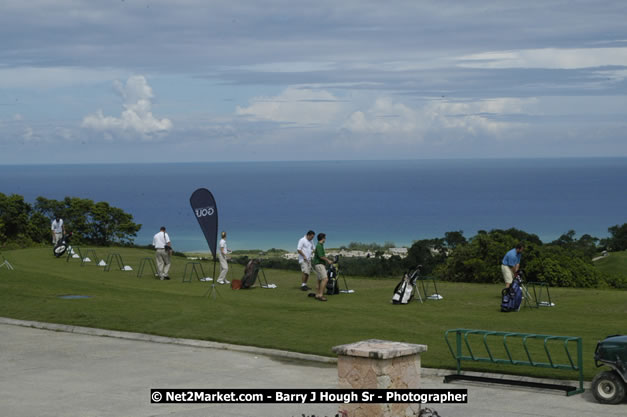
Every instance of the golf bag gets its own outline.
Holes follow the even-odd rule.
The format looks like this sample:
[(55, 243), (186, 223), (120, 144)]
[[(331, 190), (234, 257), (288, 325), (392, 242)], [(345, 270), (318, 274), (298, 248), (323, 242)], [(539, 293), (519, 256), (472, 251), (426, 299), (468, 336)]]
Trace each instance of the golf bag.
[(260, 261), (257, 259), (251, 259), (247, 264), (244, 273), (244, 275), (241, 281), (241, 289), (248, 289), (254, 285), (258, 275), (259, 271)]
[(521, 275), (519, 271), (517, 274), (509, 288), (503, 288), (502, 293), (501, 312), (506, 312), (519, 311), (523, 296)]
[(338, 273), (337, 269), (335, 265), (331, 265), (327, 273), (328, 279), (326, 286), (326, 291), (327, 295), (332, 295), (339, 294), (339, 288), (337, 280), (338, 278)]
[(413, 299), (415, 290), (416, 290), (415, 284), (419, 274), (421, 266), (417, 266), (413, 271), (409, 271), (403, 276), (401, 280), (397, 285), (394, 290), (392, 301), (393, 304), (407, 304)]
[(69, 247), (69, 241), (72, 234), (71, 231), (70, 233), (65, 235), (59, 240), (55, 246), (54, 245), (53, 252), (54, 256), (58, 258), (62, 256), (67, 250)]

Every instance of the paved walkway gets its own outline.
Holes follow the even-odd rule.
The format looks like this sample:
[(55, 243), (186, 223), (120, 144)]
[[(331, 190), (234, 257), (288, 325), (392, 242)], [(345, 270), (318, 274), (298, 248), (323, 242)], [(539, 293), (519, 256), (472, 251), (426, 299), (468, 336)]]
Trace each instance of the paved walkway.
[[(0, 324), (0, 416), (23, 417), (70, 416), (138, 416), (226, 417), (239, 416), (334, 416), (338, 405), (327, 404), (150, 404), (150, 388), (336, 388), (337, 377), (335, 365), (313, 362), (279, 359), (258, 354), (190, 346), (149, 342), (53, 331), (10, 325)], [(443, 417), (478, 416), (482, 417), (533, 416), (622, 416), (627, 415), (627, 404), (611, 406), (597, 404), (589, 392), (569, 398), (560, 393), (551, 393), (513, 388), (459, 384), (443, 385), (441, 376), (423, 376), (423, 388), (468, 388), (469, 404), (429, 405)]]

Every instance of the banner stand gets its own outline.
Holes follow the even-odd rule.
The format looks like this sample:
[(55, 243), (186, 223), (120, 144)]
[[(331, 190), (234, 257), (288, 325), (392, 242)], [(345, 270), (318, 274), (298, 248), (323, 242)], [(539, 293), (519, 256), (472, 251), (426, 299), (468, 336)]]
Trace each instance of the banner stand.
[(215, 256), (214, 255), (213, 270), (213, 278), (214, 278), (209, 289), (205, 292), (204, 296), (209, 297), (213, 296), (214, 301), (215, 300), (219, 294), (216, 284), (217, 279), (215, 273), (216, 275), (216, 266), (217, 260)]
[(193, 192), (190, 198), (190, 204), (195, 216), (204, 235), (213, 256), (214, 265), (213, 266), (213, 280), (211, 286), (204, 296), (216, 298), (219, 294), (216, 285), (217, 243), (218, 221), (218, 211), (216, 202), (211, 192), (205, 188), (199, 188)]

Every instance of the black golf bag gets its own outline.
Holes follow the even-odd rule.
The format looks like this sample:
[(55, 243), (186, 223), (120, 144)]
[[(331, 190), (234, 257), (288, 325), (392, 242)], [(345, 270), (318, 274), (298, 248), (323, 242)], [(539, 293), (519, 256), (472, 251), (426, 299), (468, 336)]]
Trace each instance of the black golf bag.
[(258, 275), (260, 266), (260, 261), (257, 259), (251, 259), (247, 264), (244, 273), (244, 275), (241, 281), (241, 289), (248, 289), (254, 285)]
[(509, 288), (503, 288), (502, 293), (501, 312), (508, 312), (519, 311), (522, 300), (523, 295), (522, 286), (522, 273), (519, 271), (514, 278), (512, 283)]
[(58, 258), (62, 256), (66, 252), (69, 247), (69, 241), (72, 235), (72, 233), (70, 232), (62, 237), (56, 244), (53, 249), (53, 252), (54, 256)]
[(420, 272), (421, 264), (413, 270), (408, 271), (397, 285), (394, 290), (392, 301), (393, 304), (407, 304), (413, 299), (416, 288), (415, 284)]
[(327, 295), (332, 295), (339, 294), (339, 286), (337, 281), (338, 277), (338, 273), (337, 269), (335, 265), (331, 265), (327, 273), (328, 279), (326, 286)]

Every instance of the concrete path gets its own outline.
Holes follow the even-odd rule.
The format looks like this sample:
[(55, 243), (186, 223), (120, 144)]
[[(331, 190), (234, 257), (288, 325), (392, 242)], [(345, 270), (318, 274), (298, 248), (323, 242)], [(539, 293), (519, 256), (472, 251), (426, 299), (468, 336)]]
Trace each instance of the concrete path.
[[(232, 417), (237, 416), (334, 416), (338, 409), (335, 404), (150, 404), (150, 388), (336, 388), (337, 377), (335, 365), (266, 356), (259, 354), (181, 345), (157, 343), (52, 331), (0, 324), (0, 416), (22, 417), (43, 416), (132, 416)], [(569, 398), (560, 393), (534, 391), (517, 388), (442, 383), (442, 378), (427, 370), (423, 376), (423, 388), (468, 388), (469, 404), (428, 405), (443, 417), (468, 416), (492, 417), (523, 416), (627, 416), (627, 404), (608, 406), (596, 403), (589, 392)]]

